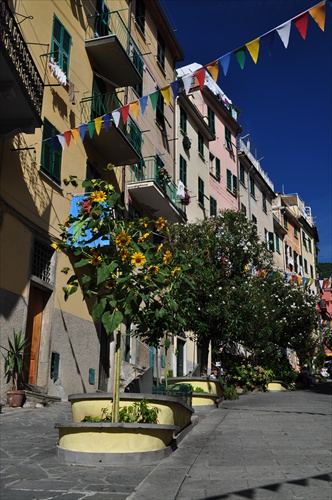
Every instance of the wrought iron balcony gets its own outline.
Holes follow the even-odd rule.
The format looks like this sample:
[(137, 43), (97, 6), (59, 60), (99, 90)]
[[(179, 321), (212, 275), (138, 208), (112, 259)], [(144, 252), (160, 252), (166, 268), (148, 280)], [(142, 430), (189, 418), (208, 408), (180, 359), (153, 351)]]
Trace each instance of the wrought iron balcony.
[(182, 222), (186, 220), (186, 206), (181, 204), (181, 200), (177, 196), (177, 186), (170, 180), (170, 176), (167, 172), (166, 168), (160, 164), (157, 157), (148, 157), (143, 159), (138, 163), (131, 166), (128, 181), (128, 190), (131, 196), (141, 205), (145, 206), (154, 217), (162, 216), (166, 219), (172, 222)]
[[(142, 137), (141, 132), (129, 115), (125, 125), (121, 118), (117, 128), (112, 119), (108, 132), (103, 126), (99, 135), (94, 133), (91, 139), (88, 133), (86, 139), (90, 140), (95, 148), (101, 151), (102, 156), (107, 157), (108, 161), (116, 165), (127, 165), (139, 162), (141, 159)], [(81, 123), (86, 123), (93, 120), (98, 117), (111, 113), (115, 110), (120, 108), (122, 104), (116, 93), (98, 94), (97, 93), (93, 96), (82, 99), (80, 103), (81, 113)]]
[(133, 86), (141, 83), (143, 74), (143, 61), (141, 53), (129, 32), (118, 11), (89, 16), (88, 21), (89, 25), (87, 31), (85, 45), (87, 52), (93, 66), (101, 75), (105, 77), (116, 87)]
[(42, 123), (41, 114), (44, 87), (43, 82), (38, 72), (37, 68), (6, 0), (0, 0), (0, 91), (1, 105), (0, 136), (4, 138), (9, 138), (20, 132), (30, 133), (34, 133), (36, 127), (40, 127)]

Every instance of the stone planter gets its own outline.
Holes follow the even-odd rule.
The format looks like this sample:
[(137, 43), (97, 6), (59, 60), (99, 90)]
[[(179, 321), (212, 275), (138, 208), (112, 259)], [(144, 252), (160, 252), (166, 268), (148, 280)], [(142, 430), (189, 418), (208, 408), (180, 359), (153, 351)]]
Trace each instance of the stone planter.
[(194, 388), (192, 389), (199, 388), (205, 391), (201, 393), (199, 392), (192, 392), (192, 407), (205, 406), (218, 406), (223, 399), (223, 388), (219, 380), (209, 379), (210, 378), (194, 377), (193, 378), (187, 377), (173, 377), (168, 379), (168, 384), (170, 385), (179, 383), (191, 385)]
[(10, 407), (22, 407), (24, 403), (25, 399), (25, 391), (23, 390), (8, 390), (7, 393), (7, 405)]
[(54, 425), (59, 429), (59, 443), (57, 447), (57, 455), (59, 459), (68, 463), (92, 464), (103, 463), (125, 463), (128, 459), (140, 462), (163, 458), (171, 453), (177, 444), (191, 427), (191, 420), (194, 410), (179, 398), (159, 395), (126, 393), (120, 395), (120, 407), (127, 406), (141, 399), (147, 399), (150, 405), (159, 408), (158, 424), (126, 423), (98, 423), (82, 422), (85, 416), (101, 416), (101, 408), (107, 407), (111, 409), (112, 401), (112, 394), (103, 393), (72, 394), (67, 398), (71, 403), (73, 422)]

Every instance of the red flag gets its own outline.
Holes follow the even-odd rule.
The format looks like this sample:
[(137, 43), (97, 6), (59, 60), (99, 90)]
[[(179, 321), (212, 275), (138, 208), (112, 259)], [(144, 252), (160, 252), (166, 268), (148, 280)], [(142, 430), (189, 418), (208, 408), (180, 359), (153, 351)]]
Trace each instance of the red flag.
[(65, 132), (64, 132), (65, 142), (66, 140), (67, 147), (69, 147), (71, 140), (72, 135), (70, 130)]
[(303, 39), (307, 39), (306, 38), (308, 23), (308, 12), (306, 12), (294, 18), (293, 21), (296, 27), (301, 35)]
[(123, 122), (125, 125), (128, 117), (129, 111), (129, 105), (130, 104), (126, 105), (120, 108), (121, 113), (123, 121)]
[(201, 90), (203, 89), (204, 85), (206, 70), (206, 68), (204, 67), (194, 72), (195, 77), (196, 77), (199, 84)]

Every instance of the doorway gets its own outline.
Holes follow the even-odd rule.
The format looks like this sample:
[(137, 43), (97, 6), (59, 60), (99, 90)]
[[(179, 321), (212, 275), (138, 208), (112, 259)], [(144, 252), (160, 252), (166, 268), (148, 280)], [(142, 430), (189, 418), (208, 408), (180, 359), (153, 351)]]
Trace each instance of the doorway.
[(184, 375), (184, 353), (185, 341), (177, 337), (177, 377), (180, 377)]

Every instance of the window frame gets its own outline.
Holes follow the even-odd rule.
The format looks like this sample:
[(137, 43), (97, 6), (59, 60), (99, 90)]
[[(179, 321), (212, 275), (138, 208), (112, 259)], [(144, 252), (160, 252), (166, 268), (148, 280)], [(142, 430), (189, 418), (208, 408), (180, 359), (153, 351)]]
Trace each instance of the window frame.
[(217, 201), (214, 197), (210, 196), (210, 217), (213, 216), (217, 216)]
[(246, 172), (244, 167), (240, 162), (239, 182), (245, 187), (246, 187), (246, 183), (245, 178)]
[(262, 193), (262, 209), (265, 214), (267, 214), (267, 201), (266, 194), (264, 193)]
[(225, 127), (225, 148), (233, 154), (233, 153), (232, 134), (230, 130), (226, 125)]
[(212, 132), (215, 134), (215, 113), (208, 105), (207, 107), (207, 111), (208, 125)]
[(157, 61), (162, 70), (165, 72), (166, 51), (166, 45), (164, 40), (158, 30), (157, 39)]
[(165, 110), (164, 104), (164, 100), (162, 95), (159, 91), (158, 102), (157, 100), (156, 111), (156, 122), (164, 131), (166, 127), (165, 122), (164, 108)]
[(145, 14), (146, 8), (144, 0), (136, 0), (135, 11), (135, 21), (136, 25), (141, 33), (145, 36), (145, 22), (146, 18)]
[(200, 131), (197, 132), (198, 142), (198, 152), (201, 157), (204, 158), (204, 138)]
[(180, 106), (180, 130), (185, 134), (187, 134), (187, 114), (185, 110)]
[(255, 182), (252, 176), (250, 176), (249, 179), (250, 190), (250, 194), (255, 201), (256, 199), (256, 187)]
[[(41, 163), (41, 171), (51, 179), (59, 185), (61, 185), (61, 170), (62, 152), (62, 148), (58, 140), (57, 142), (57, 150), (55, 151), (52, 144), (51, 140), (45, 140), (56, 136), (60, 133), (51, 122), (44, 117), (43, 130), (42, 140)], [(55, 160), (58, 159), (58, 166), (55, 165)], [(57, 168), (59, 170), (58, 174), (54, 173)], [(45, 167), (46, 163), (50, 163), (49, 167)]]
[(204, 200), (205, 196), (204, 191), (204, 182), (202, 178), (198, 176), (198, 202), (203, 208), (204, 206)]
[[(70, 34), (66, 29), (57, 16), (54, 13), (53, 18), (52, 32), (51, 49), (51, 55), (65, 74), (68, 79), (69, 74), (70, 60), (70, 55), (72, 43), (72, 38)], [(60, 31), (60, 40), (57, 39), (55, 34), (56, 30), (56, 24), (58, 23)], [(68, 37), (68, 51), (64, 47), (64, 37), (66, 34)]]
[(181, 155), (180, 154), (179, 169), (179, 177), (184, 186), (187, 186), (187, 162), (185, 158)]
[(275, 249), (279, 254), (280, 252), (280, 238), (278, 234), (275, 234)]

